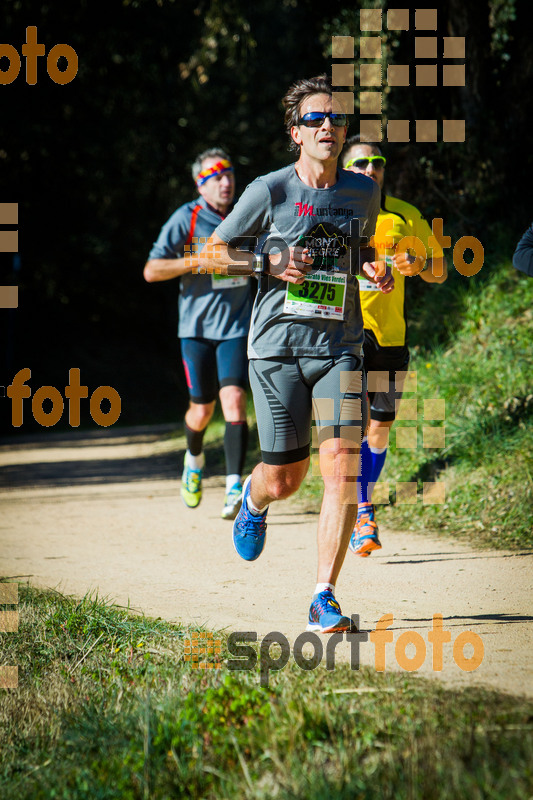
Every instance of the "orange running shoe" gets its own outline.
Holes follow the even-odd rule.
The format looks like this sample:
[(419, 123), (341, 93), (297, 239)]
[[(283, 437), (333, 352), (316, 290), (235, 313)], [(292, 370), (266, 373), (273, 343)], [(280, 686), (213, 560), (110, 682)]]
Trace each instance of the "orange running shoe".
[(349, 544), (349, 548), (353, 553), (362, 557), (366, 557), (370, 556), (373, 550), (381, 549), (382, 546), (378, 537), (378, 527), (375, 518), (375, 510), (373, 504), (369, 503), (361, 503), (358, 508), (358, 514), (356, 523)]

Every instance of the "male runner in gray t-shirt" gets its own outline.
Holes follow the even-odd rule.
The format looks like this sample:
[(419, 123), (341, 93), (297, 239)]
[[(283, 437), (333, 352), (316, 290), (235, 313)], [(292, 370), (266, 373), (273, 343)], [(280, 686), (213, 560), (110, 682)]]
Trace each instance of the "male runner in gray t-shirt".
[[(332, 90), (329, 78), (321, 77), (296, 82), (284, 98), (286, 128), (300, 156), (295, 164), (255, 180), (207, 243), (201, 267), (248, 271), (260, 259), (269, 276), (262, 276), (254, 307), (249, 339), (250, 374), (263, 459), (244, 484), (242, 507), (234, 523), (233, 542), (239, 555), (250, 562), (259, 556), (265, 544), (267, 507), (272, 501), (288, 497), (297, 490), (308, 471), (312, 416), (315, 422), (320, 469), (324, 482), (324, 494), (318, 528), (318, 581), (310, 608), (308, 629), (324, 632), (351, 630), (352, 621), (342, 614), (333, 594), (356, 516), (355, 484), (362, 433), (366, 427), (366, 389), (361, 356), (363, 330), (356, 275), (359, 267), (359, 237), (373, 235), (379, 208), (379, 187), (368, 178), (336, 169), (346, 134), (346, 115), (332, 112)], [(383, 262), (363, 263), (365, 271), (385, 293), (393, 289), (391, 274)], [(263, 257), (236, 251), (237, 237), (261, 237)]]
[(232, 205), (235, 185), (232, 165), (226, 153), (217, 147), (200, 153), (192, 166), (192, 173), (199, 195), (196, 199), (178, 208), (165, 224), (151, 250), (143, 273), (148, 282), (180, 278), (178, 335), (190, 400), (185, 419), (187, 443), (181, 486), (181, 496), (187, 507), (196, 508), (202, 497), (202, 473), (204, 465), (203, 436), (214, 411), (218, 393), (226, 423), (224, 439), (226, 462), (226, 495), (221, 517), (233, 520), (240, 507), (242, 496), (241, 474), (247, 446), (246, 397), (247, 371), (246, 343), (251, 313), (251, 283), (246, 277), (226, 278), (222, 276), (192, 274), (192, 269), (187, 263), (186, 251), (201, 251), (202, 245), (225, 216)]

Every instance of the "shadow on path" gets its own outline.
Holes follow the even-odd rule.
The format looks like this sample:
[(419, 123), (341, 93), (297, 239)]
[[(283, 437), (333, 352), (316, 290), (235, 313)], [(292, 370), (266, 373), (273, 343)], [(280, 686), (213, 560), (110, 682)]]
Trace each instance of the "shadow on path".
[[(174, 479), (181, 474), (184, 451), (183, 447), (176, 447), (157, 453), (157, 443), (171, 439), (171, 434), (176, 434), (176, 426), (162, 425), (157, 426), (60, 433), (48, 432), (0, 439), (0, 459), (6, 464), (0, 467), (0, 488), (4, 489), (73, 487), (103, 484)], [(207, 466), (205, 472), (206, 477), (224, 474), (224, 456), (222, 444), (209, 444), (205, 447)], [(126, 445), (144, 445), (147, 454), (129, 457), (123, 449), (115, 459), (110, 449)], [(52, 460), (44, 454), (51, 449), (65, 451), (65, 460)], [(83, 458), (83, 450), (101, 448), (102, 458)], [(16, 462), (25, 451), (29, 454), (26, 463), (9, 463), (10, 454), (17, 454)], [(75, 449), (80, 451), (80, 458), (76, 459)], [(149, 452), (152, 443), (156, 452)]]
[[(443, 553), (442, 555), (446, 556), (450, 555), (452, 558), (429, 558), (423, 557), (419, 559), (399, 560), (394, 560), (382, 561), (382, 564), (394, 566), (401, 565), (408, 565), (423, 564), (435, 562), (441, 562), (461, 560), (468, 560), (493, 558), (497, 559), (506, 558), (515, 558), (533, 555), (533, 551), (528, 550), (514, 553), (485, 552), (465, 553), (453, 554)], [(374, 559), (378, 560), (381, 556), (377, 555)]]
[[(458, 626), (464, 628), (465, 623), (472, 625), (482, 625), (490, 623), (502, 624), (506, 624), (528, 623), (533, 621), (533, 616), (524, 614), (498, 613), (490, 614), (467, 614), (463, 615), (443, 616), (443, 624), (448, 623), (449, 627), (453, 627)], [(410, 623), (420, 623), (423, 625), (428, 625), (432, 623), (432, 618), (420, 617), (422, 618), (402, 618), (401, 622)]]

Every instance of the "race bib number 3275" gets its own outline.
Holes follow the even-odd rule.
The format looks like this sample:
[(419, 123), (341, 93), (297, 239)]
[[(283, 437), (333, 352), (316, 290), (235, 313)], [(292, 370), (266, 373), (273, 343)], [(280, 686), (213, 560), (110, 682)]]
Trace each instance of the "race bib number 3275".
[(300, 285), (287, 283), (284, 307), (284, 313), (297, 314), (297, 315), (343, 319), (346, 291), (346, 274), (330, 273), (323, 271), (316, 271)]

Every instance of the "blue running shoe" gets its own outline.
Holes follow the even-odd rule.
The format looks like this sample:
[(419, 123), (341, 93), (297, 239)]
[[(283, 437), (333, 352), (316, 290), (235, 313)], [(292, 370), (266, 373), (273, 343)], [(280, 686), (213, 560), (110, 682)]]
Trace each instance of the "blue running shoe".
[(340, 607), (333, 594), (330, 590), (326, 590), (314, 596), (309, 613), (309, 619), (307, 627), (307, 631), (317, 631), (323, 633), (349, 631), (353, 631), (353, 624), (351, 619), (342, 615)]
[(349, 542), (349, 548), (353, 553), (362, 557), (366, 557), (370, 556), (373, 550), (381, 549), (382, 546), (378, 537), (378, 527), (375, 518), (375, 514), (374, 505), (367, 503), (359, 505), (357, 520)]
[(260, 515), (251, 514), (248, 508), (247, 502), (250, 492), (249, 488), (251, 479), (250, 475), (246, 480), (243, 487), (242, 504), (238, 514), (233, 525), (233, 541), (235, 549), (239, 556), (245, 560), (252, 561), (258, 558), (265, 546), (267, 525), (266, 523), (267, 509)]

